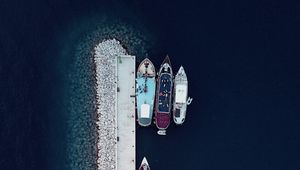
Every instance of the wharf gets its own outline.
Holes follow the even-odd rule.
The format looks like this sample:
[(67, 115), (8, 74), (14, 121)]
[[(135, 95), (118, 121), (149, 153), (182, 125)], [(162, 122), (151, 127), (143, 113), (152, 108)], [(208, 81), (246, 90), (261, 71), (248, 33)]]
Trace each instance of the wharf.
[(105, 41), (96, 46), (94, 58), (96, 74), (97, 107), (98, 119), (96, 123), (98, 127), (98, 132), (97, 147), (98, 151), (97, 166), (97, 170), (105, 170), (109, 169), (114, 170), (135, 170), (136, 143), (135, 128), (136, 119), (135, 114), (135, 56), (127, 55), (125, 49), (121, 46), (119, 42), (113, 39)]
[(117, 160), (118, 164), (117, 165), (117, 170), (135, 170), (135, 150), (136, 152), (135, 140), (136, 136), (135, 135), (135, 122), (136, 124), (135, 112), (135, 57), (133, 56), (124, 55), (118, 58), (117, 70), (118, 80), (118, 88), (119, 90), (117, 96), (117, 110), (118, 114), (117, 119), (118, 131)]

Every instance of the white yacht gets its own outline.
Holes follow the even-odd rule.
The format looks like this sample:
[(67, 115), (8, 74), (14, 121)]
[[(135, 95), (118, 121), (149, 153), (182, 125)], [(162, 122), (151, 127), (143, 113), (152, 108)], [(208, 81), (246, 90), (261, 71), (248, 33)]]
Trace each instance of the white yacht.
[(173, 119), (175, 123), (175, 124), (180, 125), (185, 121), (187, 106), (188, 105), (192, 102), (192, 98), (188, 97), (188, 82), (186, 74), (183, 67), (181, 66), (175, 77), (174, 84), (174, 93), (173, 112)]

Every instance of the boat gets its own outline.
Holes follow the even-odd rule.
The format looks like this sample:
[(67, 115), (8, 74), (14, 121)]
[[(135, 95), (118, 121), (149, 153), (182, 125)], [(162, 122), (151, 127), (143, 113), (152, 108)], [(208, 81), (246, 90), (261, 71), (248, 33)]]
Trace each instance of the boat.
[(173, 119), (175, 124), (180, 125), (185, 121), (187, 106), (188, 105), (192, 102), (192, 98), (188, 97), (188, 82), (186, 74), (184, 68), (181, 66), (178, 71), (175, 77), (174, 84), (174, 92), (173, 111)]
[(139, 170), (150, 170), (150, 167), (148, 163), (146, 158), (144, 157), (141, 164), (139, 168)]
[(157, 133), (160, 135), (166, 135), (166, 130), (168, 127), (170, 123), (171, 111), (171, 107), (172, 103), (171, 102), (172, 98), (173, 80), (173, 73), (169, 57), (167, 55), (160, 68), (158, 73), (157, 84), (156, 98), (155, 109), (155, 123), (158, 129), (159, 129)]
[(136, 96), (137, 106), (138, 124), (141, 126), (145, 127), (150, 125), (152, 121), (154, 105), (155, 95), (156, 82), (155, 78), (156, 74), (155, 68), (152, 62), (147, 58), (145, 58), (140, 64), (137, 70), (136, 87)]

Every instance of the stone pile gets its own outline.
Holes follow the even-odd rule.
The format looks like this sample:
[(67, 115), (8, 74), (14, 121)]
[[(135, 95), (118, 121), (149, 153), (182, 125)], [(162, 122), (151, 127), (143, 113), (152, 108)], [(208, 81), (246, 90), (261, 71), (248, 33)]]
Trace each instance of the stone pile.
[(97, 160), (98, 170), (105, 170), (109, 169), (112, 170), (116, 169), (117, 161), (117, 109), (117, 64), (118, 56), (126, 54), (126, 50), (122, 47), (118, 41), (114, 39), (108, 40), (102, 42), (95, 47), (95, 51), (94, 60), (96, 67), (96, 80), (97, 102), (97, 110), (98, 118), (97, 122), (98, 130), (98, 139), (97, 144), (98, 152), (98, 156)]

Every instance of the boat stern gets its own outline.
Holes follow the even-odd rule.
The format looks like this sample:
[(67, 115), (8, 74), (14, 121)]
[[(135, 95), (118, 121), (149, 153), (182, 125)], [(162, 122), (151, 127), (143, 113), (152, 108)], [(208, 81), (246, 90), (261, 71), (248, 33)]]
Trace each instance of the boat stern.
[(185, 114), (186, 110), (185, 108), (187, 107), (183, 107), (179, 108), (174, 108), (173, 113), (173, 120), (176, 125), (180, 125), (184, 123), (185, 119)]
[(174, 117), (173, 120), (174, 118), (174, 123), (177, 125), (182, 125), (184, 123), (185, 119), (184, 117)]
[(170, 123), (170, 118), (169, 114), (163, 113), (157, 113), (155, 119), (155, 123), (158, 129), (162, 130), (167, 129)]

